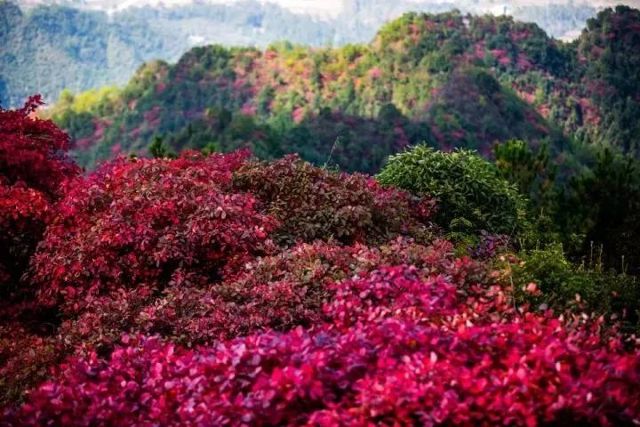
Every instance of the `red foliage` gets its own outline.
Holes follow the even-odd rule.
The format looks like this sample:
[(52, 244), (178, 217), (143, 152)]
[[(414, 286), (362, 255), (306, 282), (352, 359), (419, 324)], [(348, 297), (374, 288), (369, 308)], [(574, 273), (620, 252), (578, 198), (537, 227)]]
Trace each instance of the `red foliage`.
[(61, 361), (60, 344), (56, 339), (50, 336), (41, 336), (28, 330), (18, 322), (2, 323), (0, 325), (0, 406), (4, 404), (14, 402), (20, 399), (24, 390), (35, 386), (46, 378), (52, 366)]
[[(19, 280), (21, 274), (27, 266), (29, 258), (42, 235), (49, 215), (50, 205), (44, 194), (34, 189), (26, 187), (22, 184), (18, 184), (11, 186), (2, 185), (0, 180), (0, 283), (5, 281), (9, 283)], [(0, 285), (0, 289), (5, 287)]]
[(38, 95), (30, 98), (22, 109), (12, 111), (0, 109), (0, 295), (13, 291), (28, 263), (29, 258), (42, 235), (53, 203), (63, 194), (65, 185), (80, 172), (65, 154), (68, 144), (68, 137), (51, 122), (31, 117), (42, 101)]
[(271, 163), (253, 163), (239, 170), (234, 181), (237, 189), (252, 193), (266, 205), (266, 211), (280, 221), (281, 226), (277, 233), (279, 240), (287, 242), (335, 239), (346, 244), (357, 242), (380, 242), (399, 235), (424, 235), (433, 206), (433, 200), (415, 199), (406, 192), (380, 186), (375, 180), (365, 175), (337, 173), (316, 167), (292, 155)]
[(29, 394), (27, 404), (4, 415), (8, 424), (111, 425), (373, 425), (535, 425), (544, 424), (629, 425), (640, 420), (640, 355), (625, 351), (619, 337), (601, 337), (599, 321), (561, 320), (550, 315), (515, 310), (501, 287), (488, 282), (456, 286), (454, 278), (443, 275), (431, 275), (413, 266), (383, 267), (367, 276), (337, 283), (335, 297), (324, 309), (325, 321), (311, 329), (297, 328), (286, 333), (265, 332), (194, 350), (184, 349), (156, 338), (124, 337), (123, 344), (106, 361), (94, 353), (71, 359), (61, 366), (56, 377)]
[[(62, 157), (46, 157), (56, 182), (39, 182), (18, 166), (0, 177), (0, 223), (15, 255), (27, 260), (45, 226), (46, 231), (31, 262), (30, 279), (37, 294), (37, 306), (30, 300), (0, 307), (0, 402), (9, 404), (0, 414), (0, 425), (525, 425), (629, 425), (640, 422), (640, 350), (613, 330), (603, 330), (602, 321), (573, 315), (568, 320), (514, 305), (510, 286), (498, 284), (489, 264), (455, 256), (452, 243), (433, 239), (428, 220), (434, 203), (383, 187), (367, 176), (333, 173), (290, 157), (269, 164), (248, 162), (246, 152), (206, 157), (187, 152), (177, 160), (117, 160), (66, 187), (77, 171)], [(493, 257), (500, 236), (488, 236), (476, 255)], [(23, 396), (23, 390), (40, 382), (51, 371), (50, 379)], [(284, 245), (276, 248), (269, 236)]]
[(33, 260), (32, 280), (37, 285), (39, 301), (45, 305), (63, 303), (65, 311), (75, 312), (92, 303), (93, 299), (112, 292), (131, 289), (152, 294), (171, 284), (186, 285), (217, 279), (225, 269), (244, 264), (251, 255), (260, 254), (267, 235), (275, 225), (273, 220), (255, 211), (255, 199), (249, 195), (226, 193), (231, 181), (232, 171), (244, 161), (245, 154), (239, 153), (202, 158), (188, 153), (178, 160), (120, 160), (106, 165), (73, 188), (62, 202)]
[(158, 334), (175, 342), (190, 346), (213, 343), (219, 340), (229, 339), (270, 329), (286, 331), (299, 326), (309, 327), (323, 321), (322, 305), (335, 297), (334, 282), (360, 274), (364, 274), (383, 264), (408, 263), (418, 266), (433, 274), (437, 273), (449, 275), (464, 284), (471, 278), (483, 277), (484, 269), (466, 260), (455, 260), (449, 243), (437, 242), (431, 246), (423, 246), (402, 239), (379, 248), (370, 248), (359, 244), (346, 247), (319, 242), (300, 245), (276, 255), (262, 258), (245, 266), (244, 270), (221, 282), (198, 286), (170, 285), (160, 294), (153, 294), (141, 289), (121, 290), (92, 300), (81, 315), (65, 320), (60, 329), (60, 335), (66, 343), (109, 351), (124, 332), (150, 334)]
[(31, 116), (42, 103), (40, 96), (34, 96), (27, 101), (22, 109), (16, 110), (0, 110), (0, 175), (4, 185), (13, 185), (17, 183), (22, 183), (26, 186), (42, 192), (48, 199), (53, 199), (62, 195), (64, 184), (77, 175), (79, 171), (78, 167), (65, 155), (69, 142), (68, 136), (48, 120), (40, 120)]

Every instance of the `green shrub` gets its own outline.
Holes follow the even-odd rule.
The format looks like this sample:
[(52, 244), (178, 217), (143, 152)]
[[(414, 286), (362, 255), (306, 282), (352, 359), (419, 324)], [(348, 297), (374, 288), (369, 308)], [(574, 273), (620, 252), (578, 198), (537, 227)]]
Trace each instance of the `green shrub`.
[(172, 158), (176, 157), (175, 153), (172, 152), (171, 148), (166, 145), (161, 137), (155, 136), (152, 142), (149, 146), (149, 152), (153, 158), (159, 159)]
[(513, 184), (500, 177), (496, 167), (471, 151), (458, 150), (448, 153), (434, 150), (422, 145), (403, 153), (391, 157), (377, 178), (384, 185), (392, 185), (415, 193), (428, 195), (435, 198), (438, 204), (435, 221), (447, 230), (456, 233), (476, 234), (482, 230), (497, 234), (518, 235), (527, 229), (526, 210), (526, 201), (518, 192)]
[[(626, 329), (638, 329), (640, 310), (640, 284), (635, 276), (586, 269), (575, 265), (567, 259), (560, 244), (553, 244), (544, 248), (519, 253), (520, 263), (512, 266), (511, 272), (516, 294), (520, 302), (528, 302), (560, 311), (569, 310), (576, 312), (586, 312), (606, 315), (608, 320), (620, 320)], [(536, 283), (536, 289), (526, 287), (531, 283)]]

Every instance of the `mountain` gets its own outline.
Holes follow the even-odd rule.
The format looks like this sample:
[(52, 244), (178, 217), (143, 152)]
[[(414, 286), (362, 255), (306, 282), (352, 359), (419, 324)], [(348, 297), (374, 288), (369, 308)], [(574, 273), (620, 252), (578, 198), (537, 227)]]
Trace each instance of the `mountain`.
[(37, 8), (25, 14), (16, 6), (7, 2), (0, 2), (0, 38), (4, 41), (0, 46), (0, 102), (3, 106), (20, 104), (40, 86), (47, 99), (55, 99), (59, 91), (66, 87), (76, 90), (122, 82), (139, 63), (172, 51), (177, 54), (179, 50), (157, 37), (154, 31), (141, 19), (122, 20), (110, 22), (104, 13), (79, 11), (74, 9), (58, 7)]
[(600, 7), (609, 4), (608, 0), (588, 4), (557, 0), (552, 3), (529, 0), (509, 2), (464, 0), (456, 2), (444, 0), (342, 0), (325, 1), (301, 0), (274, 0), (270, 2), (253, 0), (124, 0), (22, 0), (15, 4), (0, 0), (0, 105), (17, 106), (35, 92), (42, 93), (49, 102), (55, 102), (63, 88), (79, 91), (107, 85), (124, 85), (139, 66), (146, 61), (157, 59), (173, 62), (192, 47), (218, 43), (226, 45), (266, 47), (275, 41), (284, 40), (312, 46), (339, 46), (349, 43), (369, 42), (384, 23), (410, 10), (435, 13), (457, 8), (464, 13), (481, 14), (510, 14), (519, 20), (536, 22), (550, 34), (560, 38), (575, 37), (587, 19), (595, 15)]
[[(288, 38), (309, 42), (322, 38), (322, 27), (311, 18), (301, 18), (292, 12), (277, 7), (263, 17), (255, 11), (261, 4), (248, 2), (244, 7), (208, 6), (195, 5), (180, 9), (138, 9), (110, 15), (102, 11), (94, 11), (58, 6), (37, 7), (24, 11), (12, 3), (0, 0), (0, 74), (0, 106), (19, 106), (29, 95), (38, 92), (51, 102), (56, 100), (64, 88), (78, 91), (106, 85), (124, 85), (138, 67), (145, 62), (157, 58), (175, 61), (192, 46), (216, 38), (217, 33), (221, 40), (230, 44), (244, 44), (255, 40), (257, 36), (267, 41)], [(279, 26), (278, 22), (296, 22), (295, 28)], [(302, 34), (309, 34), (306, 40)]]
[(144, 65), (124, 88), (77, 94), (65, 93), (50, 115), (74, 137), (78, 159), (87, 166), (121, 152), (147, 154), (150, 143), (161, 141), (176, 152), (186, 148), (228, 151), (247, 145), (262, 157), (271, 158), (295, 151), (316, 164), (333, 163), (347, 170), (376, 171), (388, 155), (425, 140), (440, 148), (462, 147), (476, 149), (489, 157), (495, 143), (518, 137), (537, 147), (544, 143), (558, 154), (575, 141), (617, 146), (638, 155), (639, 71), (640, 11), (623, 6), (603, 11), (589, 23), (578, 40), (568, 44), (550, 38), (537, 25), (519, 22), (509, 17), (469, 16), (456, 12), (437, 14), (409, 13), (383, 27), (369, 45), (348, 45), (342, 48), (310, 48), (283, 43), (264, 49), (211, 46), (194, 48), (173, 65), (158, 60)]

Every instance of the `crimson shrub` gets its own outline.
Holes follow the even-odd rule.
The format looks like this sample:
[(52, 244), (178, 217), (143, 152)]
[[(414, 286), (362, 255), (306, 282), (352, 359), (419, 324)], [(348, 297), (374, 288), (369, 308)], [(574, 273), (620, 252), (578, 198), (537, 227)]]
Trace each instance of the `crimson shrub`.
[(172, 284), (187, 286), (217, 280), (222, 276), (224, 269), (243, 264), (253, 256), (262, 252), (268, 234), (275, 226), (274, 220), (255, 211), (256, 200), (250, 195), (227, 193), (232, 171), (244, 161), (245, 154), (216, 155), (205, 158), (188, 152), (177, 160), (121, 160), (106, 164), (96, 172), (77, 184), (62, 201), (33, 260), (32, 280), (38, 288), (38, 299), (44, 305), (62, 304), (66, 312), (77, 312), (97, 298), (110, 292), (131, 289), (141, 292), (155, 293)]
[(283, 334), (268, 331), (189, 351), (156, 338), (126, 336), (121, 347), (106, 361), (94, 353), (65, 362), (54, 379), (31, 393), (25, 406), (5, 412), (5, 422), (26, 425), (54, 424), (69, 425), (344, 425), (544, 425), (630, 425), (640, 420), (640, 356), (637, 350), (629, 352), (615, 332), (602, 335), (601, 320), (556, 318), (550, 313), (536, 314), (514, 308), (503, 288), (490, 282), (472, 284), (462, 289), (444, 275), (429, 275), (414, 266), (383, 267), (363, 277), (339, 282), (335, 298), (324, 306), (325, 322), (309, 329), (297, 328)]
[(51, 205), (63, 195), (66, 184), (78, 174), (79, 169), (65, 154), (69, 141), (68, 136), (58, 129), (52, 122), (31, 117), (42, 103), (40, 96), (34, 96), (27, 101), (22, 109), (14, 110), (5, 110), (0, 107), (0, 298), (7, 300), (8, 294), (16, 291), (16, 286), (28, 264), (29, 259), (42, 235), (52, 209)]
[(62, 360), (61, 344), (52, 336), (40, 336), (19, 322), (0, 322), (0, 406), (18, 401), (22, 398), (23, 392), (29, 388), (34, 387), (47, 378), (50, 369)]
[(124, 333), (158, 334), (174, 342), (189, 346), (212, 343), (270, 329), (286, 331), (299, 326), (310, 327), (321, 322), (323, 318), (322, 306), (335, 297), (335, 283), (355, 275), (365, 274), (383, 264), (412, 263), (428, 274), (445, 274), (463, 285), (485, 276), (486, 268), (467, 259), (454, 259), (451, 243), (439, 241), (427, 247), (403, 238), (381, 247), (373, 248), (359, 244), (344, 246), (328, 243), (301, 244), (274, 255), (259, 258), (220, 282), (198, 285), (170, 284), (160, 293), (152, 293), (143, 288), (118, 290), (91, 300), (80, 315), (67, 317), (61, 325), (60, 336), (62, 341), (108, 352)]
[(20, 110), (4, 110), (0, 107), (0, 173), (5, 185), (13, 185), (17, 183), (21, 183), (28, 188), (32, 188), (42, 193), (49, 199), (59, 198), (64, 193), (64, 184), (79, 174), (79, 169), (66, 154), (69, 144), (69, 137), (49, 120), (41, 120), (33, 116), (39, 106), (43, 105), (42, 98), (38, 95), (30, 98)]
[(289, 243), (301, 240), (307, 242), (317, 239), (327, 240), (332, 238), (347, 245), (356, 242), (381, 243), (397, 235), (429, 236), (427, 225), (434, 204), (430, 199), (414, 197), (405, 192), (391, 188), (383, 188), (373, 178), (360, 174), (337, 173), (313, 166), (292, 154), (282, 159), (269, 163), (254, 162), (239, 169), (235, 175), (234, 184), (239, 190), (250, 192), (265, 204), (266, 211), (280, 221), (281, 226), (277, 231), (277, 237), (282, 242)]

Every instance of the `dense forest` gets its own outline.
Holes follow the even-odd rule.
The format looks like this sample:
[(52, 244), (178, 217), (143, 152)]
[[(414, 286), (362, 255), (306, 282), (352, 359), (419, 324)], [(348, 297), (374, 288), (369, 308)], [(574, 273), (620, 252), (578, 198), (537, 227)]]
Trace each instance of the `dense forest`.
[[(370, 41), (383, 23), (410, 10), (441, 12), (456, 7), (466, 12), (484, 13), (488, 11), (481, 3), (470, 1), (452, 3), (408, 0), (345, 1), (343, 10), (338, 15), (319, 19), (312, 15), (295, 13), (278, 5), (249, 0), (222, 4), (218, 2), (193, 2), (174, 7), (155, 7), (149, 6), (110, 10), (93, 10), (86, 7), (100, 2), (66, 1), (41, 1), (39, 7), (27, 8), (31, 1), (0, 0), (0, 106), (19, 107), (27, 96), (40, 92), (48, 102), (55, 102), (64, 88), (77, 92), (97, 87), (125, 84), (138, 67), (146, 61), (157, 59), (173, 62), (195, 45), (222, 44), (229, 46), (257, 46), (263, 48), (276, 41), (283, 40), (312, 46), (343, 45), (347, 43)], [(522, 20), (537, 22), (554, 36), (560, 37), (577, 32), (587, 19), (595, 15), (597, 9), (586, 4), (561, 3), (541, 6), (534, 4), (510, 8), (509, 13)]]
[(370, 45), (349, 45), (339, 49), (302, 47), (281, 42), (266, 49), (209, 47), (194, 48), (173, 65), (156, 61), (143, 66), (124, 88), (93, 91), (74, 95), (65, 91), (52, 113), (55, 121), (70, 132), (82, 164), (89, 165), (118, 151), (145, 153), (153, 138), (162, 138), (174, 151), (186, 148), (202, 149), (209, 143), (213, 149), (228, 151), (249, 144), (257, 154), (275, 158), (287, 152), (298, 152), (308, 160), (320, 164), (327, 161), (333, 147), (332, 162), (347, 170), (377, 171), (387, 155), (413, 143), (428, 141), (442, 148), (462, 147), (476, 149), (488, 155), (494, 143), (517, 137), (533, 144), (547, 143), (555, 150), (567, 149), (573, 141), (615, 146), (630, 154), (638, 151), (639, 55), (638, 10), (623, 7), (598, 14), (574, 43), (565, 44), (548, 37), (540, 28), (505, 17), (473, 17), (454, 12), (434, 15), (409, 14), (383, 27)]

